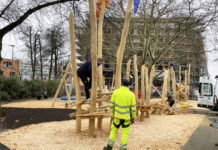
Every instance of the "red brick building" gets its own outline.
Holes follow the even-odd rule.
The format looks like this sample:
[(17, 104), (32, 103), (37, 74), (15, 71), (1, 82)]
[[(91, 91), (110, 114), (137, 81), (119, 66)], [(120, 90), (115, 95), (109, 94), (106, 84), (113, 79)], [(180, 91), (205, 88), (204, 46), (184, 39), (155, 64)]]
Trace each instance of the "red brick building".
[(11, 77), (15, 76), (13, 77), (17, 77), (21, 76), (19, 75), (19, 71), (20, 65), (19, 67), (19, 62), (18, 60), (4, 59), (3, 59), (0, 64), (0, 75), (2, 75), (6, 77)]

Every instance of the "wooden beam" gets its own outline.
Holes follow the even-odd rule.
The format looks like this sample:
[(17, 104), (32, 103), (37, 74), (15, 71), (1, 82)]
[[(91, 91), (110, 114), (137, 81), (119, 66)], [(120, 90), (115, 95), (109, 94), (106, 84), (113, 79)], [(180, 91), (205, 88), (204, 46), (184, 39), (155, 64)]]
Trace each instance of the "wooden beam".
[[(145, 76), (144, 78), (145, 70), (145, 65), (142, 65), (141, 68), (141, 104), (144, 105), (145, 97), (145, 84), (144, 86), (145, 78), (144, 80)], [(141, 119), (139, 120), (143, 121), (144, 115), (144, 111), (141, 111)]]
[(162, 91), (162, 101), (161, 102), (162, 104), (165, 103), (167, 94), (167, 82), (169, 71), (170, 70), (165, 70), (164, 73), (164, 79)]

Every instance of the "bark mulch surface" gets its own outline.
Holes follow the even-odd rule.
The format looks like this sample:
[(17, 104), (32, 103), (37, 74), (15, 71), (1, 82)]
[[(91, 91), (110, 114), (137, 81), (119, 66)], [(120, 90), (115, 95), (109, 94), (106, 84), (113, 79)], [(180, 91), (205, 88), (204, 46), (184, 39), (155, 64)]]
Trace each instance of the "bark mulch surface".
[(75, 109), (67, 109), (49, 108), (25, 108), (7, 107), (2, 107), (3, 111), (6, 115), (3, 124), (4, 129), (15, 129), (24, 126), (32, 124), (42, 123), (42, 122), (61, 121), (74, 119), (76, 118), (71, 118), (70, 119), (69, 114), (75, 112)]

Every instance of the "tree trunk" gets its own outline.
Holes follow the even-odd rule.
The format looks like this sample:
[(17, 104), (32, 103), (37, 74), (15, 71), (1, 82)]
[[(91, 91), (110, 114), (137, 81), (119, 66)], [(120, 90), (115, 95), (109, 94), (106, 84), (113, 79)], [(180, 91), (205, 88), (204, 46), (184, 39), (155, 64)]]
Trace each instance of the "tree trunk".
[(0, 33), (0, 64), (2, 60), (1, 52), (2, 48), (2, 43), (3, 37)]
[(42, 47), (41, 42), (41, 38), (39, 35), (39, 50), (40, 54), (39, 52), (40, 56), (39, 55), (40, 59), (40, 70), (41, 80), (43, 80), (43, 68), (42, 55)]

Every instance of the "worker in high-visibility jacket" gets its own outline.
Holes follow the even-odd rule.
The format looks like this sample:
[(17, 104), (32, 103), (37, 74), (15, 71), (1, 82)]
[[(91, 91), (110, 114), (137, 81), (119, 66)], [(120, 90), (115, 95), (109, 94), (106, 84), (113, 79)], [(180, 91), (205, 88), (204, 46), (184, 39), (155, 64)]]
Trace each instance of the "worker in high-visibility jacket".
[(126, 150), (127, 148), (128, 135), (130, 127), (131, 126), (129, 125), (134, 123), (134, 119), (136, 116), (136, 103), (134, 93), (130, 91), (128, 87), (129, 83), (129, 81), (124, 79), (122, 82), (122, 86), (118, 89), (113, 92), (110, 103), (110, 108), (114, 117), (111, 127), (110, 135), (108, 140), (107, 147), (104, 147), (104, 150), (112, 150), (113, 145), (114, 145), (116, 133), (118, 130), (121, 125), (122, 127), (122, 137), (120, 145), (120, 149), (122, 150)]

